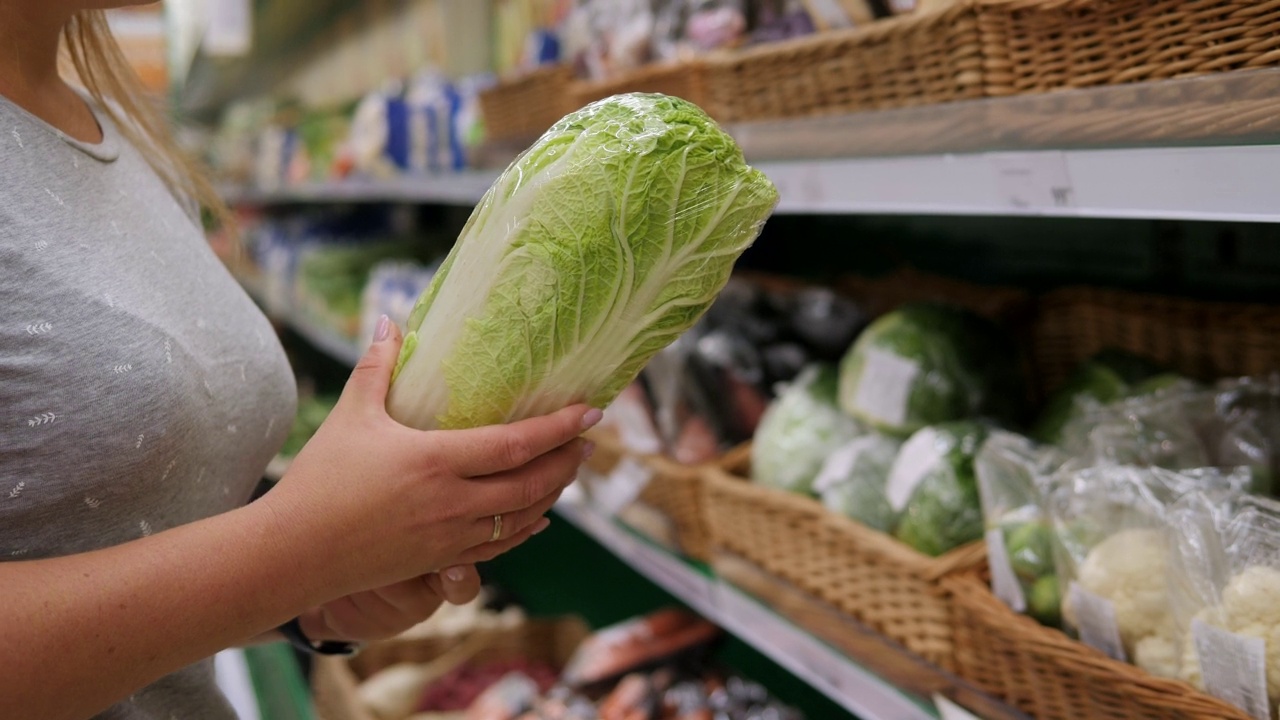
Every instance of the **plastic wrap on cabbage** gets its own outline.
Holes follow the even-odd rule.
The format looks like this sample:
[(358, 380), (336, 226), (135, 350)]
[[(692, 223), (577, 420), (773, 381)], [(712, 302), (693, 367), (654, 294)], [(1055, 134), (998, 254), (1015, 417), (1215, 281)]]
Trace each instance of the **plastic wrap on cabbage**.
[[(1044, 497), (1050, 479), (1061, 463), (1061, 456), (1051, 447), (1037, 446), (1025, 437), (1003, 431), (995, 431), (982, 446), (974, 461), (985, 525), (990, 541), (987, 548), (992, 575), (993, 592), (1016, 611), (1026, 612), (1044, 624), (1055, 626), (1060, 623), (1060, 589), (1055, 571), (1053, 529), (1044, 508)], [(993, 530), (999, 537), (990, 536)]]
[(1172, 606), (1181, 635), (1180, 678), (1199, 688), (1235, 704), (1254, 717), (1275, 717), (1280, 697), (1280, 503), (1250, 496), (1228, 505), (1202, 493), (1185, 498), (1174, 507), (1167, 532), (1173, 551), (1171, 561)]
[(881, 532), (891, 533), (897, 525), (898, 514), (889, 503), (886, 493), (886, 485), (890, 470), (902, 445), (902, 440), (878, 433), (869, 433), (850, 441), (833, 452), (823, 465), (814, 484), (814, 488), (827, 508)]
[(1000, 330), (978, 316), (959, 309), (939, 305), (923, 304), (901, 308), (876, 319), (859, 337), (841, 363), (840, 402), (846, 412), (882, 432), (905, 436), (927, 425), (978, 417), (1007, 421), (1017, 417), (1019, 401), (1023, 393), (1015, 350)]
[(649, 360), (697, 322), (723, 288), (738, 257), (753, 242), (779, 198), (766, 176), (746, 164), (735, 142), (694, 104), (664, 95), (630, 94), (603, 99), (563, 118), (504, 171), (477, 206), (457, 242), (413, 312), (388, 400), (388, 412), (400, 422), (420, 429), (457, 428), (505, 422), (548, 412), (580, 400), (602, 408), (631, 383)]
[(892, 466), (885, 491), (891, 507), (903, 513), (895, 532), (896, 537), (922, 553), (935, 556), (983, 537), (983, 519), (973, 464), (974, 458), (989, 432), (985, 425), (974, 421), (957, 421), (923, 428), (911, 436), (901, 448)]
[(813, 365), (803, 371), (771, 404), (757, 430), (751, 449), (752, 479), (762, 485), (798, 493), (811, 493), (814, 482), (827, 457), (842, 445), (860, 434), (859, 424), (840, 410), (836, 403), (837, 374), (833, 366)]
[(1063, 428), (1086, 409), (1088, 402), (1107, 404), (1121, 399), (1134, 392), (1134, 387), (1160, 373), (1160, 368), (1149, 360), (1120, 350), (1106, 350), (1095, 355), (1079, 365), (1062, 385), (1055, 390), (1038, 417), (1032, 436), (1039, 442), (1052, 444), (1061, 441)]
[(1088, 403), (1063, 427), (1061, 445), (1075, 467), (1084, 467), (1106, 464), (1160, 467), (1170, 469), (1205, 467), (1214, 464), (1211, 454), (1204, 444), (1197, 423), (1204, 415), (1204, 395), (1195, 385), (1179, 383), (1146, 395), (1129, 397), (1108, 404)]
[(1173, 471), (1155, 467), (1104, 466), (1060, 473), (1053, 481), (1046, 505), (1058, 540), (1057, 572), (1064, 591), (1063, 616), (1066, 626), (1078, 632), (1082, 640), (1114, 658), (1131, 661), (1156, 675), (1176, 678), (1180, 670), (1179, 633), (1170, 600), (1169, 583), (1170, 550), (1163, 529), (1168, 509), (1183, 496), (1196, 491), (1208, 492), (1225, 502), (1244, 493), (1251, 478), (1245, 471), (1224, 472), (1213, 469)]

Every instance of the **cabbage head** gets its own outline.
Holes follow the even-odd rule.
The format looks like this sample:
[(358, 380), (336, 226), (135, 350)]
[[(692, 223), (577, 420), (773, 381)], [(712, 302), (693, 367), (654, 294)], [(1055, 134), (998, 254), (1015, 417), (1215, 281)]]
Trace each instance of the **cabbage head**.
[(418, 429), (459, 428), (506, 422), (552, 411), (577, 401), (605, 407), (633, 380), (651, 357), (693, 325), (704, 313), (725, 284), (736, 259), (753, 242), (777, 201), (777, 191), (762, 173), (748, 166), (735, 142), (694, 104), (664, 95), (628, 94), (600, 100), (563, 118), (501, 174), (476, 207), (453, 248), (410, 316), (405, 341), (388, 398), (388, 411), (397, 421)]
[(934, 557), (983, 537), (984, 523), (973, 460), (988, 435), (988, 428), (979, 422), (959, 421), (925, 428), (917, 432), (903, 445), (890, 473), (887, 493), (892, 505), (906, 498), (903, 514), (895, 533), (896, 537), (920, 552)]
[(1017, 399), (1022, 396), (1016, 354), (1008, 338), (986, 320), (961, 309), (941, 305), (921, 304), (904, 307), (877, 318), (859, 337), (841, 362), (840, 402), (845, 411), (878, 431), (904, 437), (925, 426), (975, 417), (988, 417), (1007, 422), (1017, 415)]
[(751, 450), (753, 481), (777, 489), (806, 494), (813, 492), (813, 484), (829, 455), (861, 433), (858, 423), (841, 411), (836, 402), (837, 375), (834, 366), (815, 364), (807, 367), (779, 394), (766, 411), (756, 431)]

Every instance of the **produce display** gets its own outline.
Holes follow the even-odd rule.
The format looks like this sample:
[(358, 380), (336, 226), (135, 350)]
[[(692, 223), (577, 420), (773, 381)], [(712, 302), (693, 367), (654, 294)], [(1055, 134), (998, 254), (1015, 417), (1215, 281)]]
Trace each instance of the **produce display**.
[[(598, 630), (581, 641), (563, 664), (552, 660), (548, 650), (530, 644), (524, 652), (505, 651), (486, 656), (486, 647), (507, 644), (522, 632), (521, 624), (504, 623), (507, 635), (495, 632), (495, 624), (470, 632), (464, 627), (453, 627), (454, 649), (439, 648), (437, 656), (410, 649), (417, 661), (403, 661), (375, 668), (368, 676), (356, 677), (355, 706), (378, 720), (403, 720), (448, 717), (483, 720), (800, 720), (802, 715), (771, 698), (765, 687), (724, 671), (708, 658), (709, 646), (721, 636), (718, 628), (683, 610), (664, 609)], [(410, 643), (426, 635), (409, 633), (386, 642), (391, 645)], [(478, 620), (495, 614), (481, 610)]]
[(972, 421), (957, 421), (920, 429), (904, 443), (890, 470), (886, 486), (886, 493), (890, 506), (901, 515), (894, 534), (902, 541), (923, 553), (934, 556), (981, 538), (983, 533), (983, 521), (974, 469), (974, 458), (988, 431), (983, 424)]
[(564, 118), (503, 173), (486, 194), (409, 319), (402, 353), (388, 398), (388, 410), (398, 421), (421, 429), (465, 427), (512, 420), (554, 410), (576, 401), (605, 406), (635, 379), (648, 360), (699, 321), (727, 281), (735, 260), (755, 239), (778, 200), (777, 191), (764, 175), (746, 165), (735, 142), (693, 104), (666, 96), (636, 94), (602, 100)]
[(810, 493), (827, 457), (861, 433), (858, 423), (840, 411), (836, 401), (837, 374), (834, 366), (814, 365), (805, 370), (782, 392), (765, 413), (757, 429), (752, 449), (752, 479), (761, 484), (793, 492)]

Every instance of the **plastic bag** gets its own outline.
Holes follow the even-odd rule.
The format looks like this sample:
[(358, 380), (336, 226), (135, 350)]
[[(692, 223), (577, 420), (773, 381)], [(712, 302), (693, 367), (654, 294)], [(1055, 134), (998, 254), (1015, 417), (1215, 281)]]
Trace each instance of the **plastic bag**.
[(1171, 582), (1171, 601), (1182, 633), (1180, 678), (1233, 704), (1260, 720), (1274, 718), (1280, 697), (1280, 503), (1250, 496), (1229, 503), (1210, 496), (1196, 495), (1179, 504), (1171, 514), (1168, 535), (1175, 550)]
[(886, 493), (886, 485), (891, 468), (902, 446), (902, 440), (876, 433), (871, 433), (850, 441), (829, 455), (818, 474), (813, 487), (829, 510), (846, 516), (876, 530), (887, 533), (893, 532), (897, 524), (899, 513), (890, 505)]
[(1250, 481), (1248, 472), (1201, 469), (1175, 472), (1155, 467), (1103, 466), (1061, 473), (1052, 481), (1047, 506), (1057, 539), (1057, 573), (1065, 594), (1062, 610), (1065, 625), (1079, 634), (1081, 640), (1116, 659), (1129, 660), (1158, 676), (1177, 677), (1180, 666), (1179, 635), (1168, 592), (1169, 549), (1163, 529), (1167, 511), (1180, 497), (1199, 489), (1227, 499), (1243, 493)]
[(1223, 381), (1214, 389), (1213, 414), (1215, 421), (1207, 434), (1206, 442), (1218, 466), (1248, 466), (1254, 474), (1253, 492), (1274, 496), (1277, 480), (1280, 476), (1280, 374), (1262, 378), (1240, 378)]
[(886, 495), (891, 507), (903, 514), (894, 533), (896, 537), (922, 553), (937, 556), (962, 545), (981, 539), (983, 535), (983, 521), (973, 461), (988, 432), (986, 425), (971, 421), (959, 421), (924, 428), (912, 435), (903, 445), (891, 468), (886, 487)]
[(1046, 625), (1055, 626), (1060, 624), (1061, 593), (1055, 566), (1052, 526), (1044, 507), (1049, 481), (1062, 462), (1062, 457), (1054, 448), (1036, 445), (1026, 438), (1006, 431), (995, 431), (985, 442), (974, 461), (984, 519), (993, 592), (1014, 610), (1027, 613)]
[(1076, 468), (1107, 464), (1178, 469), (1210, 466), (1214, 464), (1197, 428), (1196, 408), (1203, 397), (1201, 390), (1189, 384), (1180, 383), (1147, 395), (1136, 396), (1105, 404), (1082, 400), (1083, 405), (1062, 428), (1062, 446)]
[(841, 446), (861, 434), (860, 425), (837, 407), (835, 398), (837, 378), (835, 369), (828, 365), (813, 365), (805, 370), (778, 397), (767, 410), (758, 427), (751, 450), (753, 480), (763, 485), (793, 492), (808, 494), (827, 457)]

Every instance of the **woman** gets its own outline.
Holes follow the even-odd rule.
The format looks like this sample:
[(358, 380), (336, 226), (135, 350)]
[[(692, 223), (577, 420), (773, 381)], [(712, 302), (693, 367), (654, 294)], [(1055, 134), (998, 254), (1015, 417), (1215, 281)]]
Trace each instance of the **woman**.
[[(267, 461), (281, 445), (295, 412), (294, 380), (271, 328), (206, 246), (189, 198), (217, 207), (208, 185), (183, 162), (160, 118), (145, 106), (100, 13), (112, 0), (5, 0), (0, 5), (0, 556), (0, 717), (8, 719), (226, 720), (234, 715), (216, 688), (209, 657), (223, 648), (282, 636), (276, 627), (310, 643), (355, 643), (392, 635), (428, 617), (442, 601), (466, 602), (479, 588), (473, 564), (497, 556), (547, 527), (546, 514), (591, 447), (577, 436), (600, 419), (600, 411), (582, 406), (508, 426), (426, 434), (400, 426), (383, 409), (400, 337), (384, 317), (331, 416), (273, 491), (246, 505)], [(58, 74), (59, 36), (63, 37), (88, 98), (69, 87)]]

